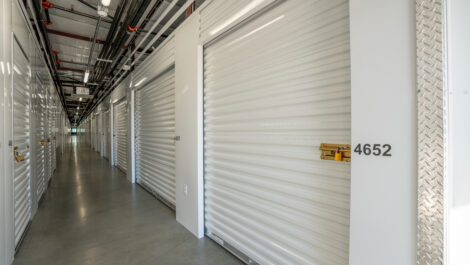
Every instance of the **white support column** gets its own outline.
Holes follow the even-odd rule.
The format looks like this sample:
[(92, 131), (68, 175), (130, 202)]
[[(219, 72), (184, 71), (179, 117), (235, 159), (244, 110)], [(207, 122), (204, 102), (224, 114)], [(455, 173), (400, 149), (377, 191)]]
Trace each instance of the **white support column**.
[(115, 134), (114, 129), (114, 102), (111, 102), (110, 107), (110, 118), (111, 138), (111, 149), (110, 147), (111, 152), (110, 157), (112, 167), (113, 166), (115, 165), (114, 148)]
[(130, 104), (129, 110), (130, 108), (130, 113), (128, 113), (128, 118), (130, 119), (130, 123), (128, 126), (128, 156), (130, 163), (128, 163), (128, 167), (127, 171), (129, 181), (130, 181), (135, 184), (135, 127), (135, 121), (134, 123), (135, 115), (135, 90), (131, 90), (130, 93), (130, 99), (128, 103), (129, 104)]
[(175, 43), (176, 47), (175, 66), (175, 128), (176, 134), (181, 140), (176, 142), (175, 156), (176, 187), (176, 219), (197, 237), (200, 238), (204, 236), (204, 213), (202, 163), (202, 91), (201, 68), (202, 64), (201, 59), (201, 49), (199, 45), (199, 18), (197, 12), (191, 15), (175, 32)]
[(404, 0), (350, 0), (351, 49), (352, 149), (358, 144), (388, 144), (392, 146), (391, 157), (367, 156), (352, 152), (351, 182), (350, 265), (416, 265), (416, 216), (417, 193), (416, 184), (417, 180), (416, 137), (416, 77), (415, 5), (414, 1)]

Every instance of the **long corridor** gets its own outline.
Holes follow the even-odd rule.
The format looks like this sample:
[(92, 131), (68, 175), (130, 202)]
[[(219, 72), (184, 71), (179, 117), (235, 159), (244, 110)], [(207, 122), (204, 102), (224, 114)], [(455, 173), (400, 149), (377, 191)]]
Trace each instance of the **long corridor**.
[(207, 264), (242, 264), (236, 258), (208, 238), (199, 240), (175, 221), (175, 213), (137, 185), (134, 185), (127, 181), (125, 175), (85, 144), (74, 144), (66, 145), (64, 154), (59, 161), (48, 191), (39, 206), (38, 212), (34, 218), (30, 228), (15, 258), (14, 265), (91, 264), (166, 264)]

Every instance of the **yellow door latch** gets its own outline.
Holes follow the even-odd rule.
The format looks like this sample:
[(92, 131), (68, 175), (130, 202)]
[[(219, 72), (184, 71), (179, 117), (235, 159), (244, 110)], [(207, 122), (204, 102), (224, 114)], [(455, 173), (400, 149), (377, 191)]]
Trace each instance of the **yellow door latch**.
[(319, 148), (322, 152), (321, 153), (321, 159), (326, 160), (330, 160), (341, 161), (350, 162), (351, 160), (351, 149), (350, 145), (342, 144), (330, 144), (322, 143)]
[(18, 163), (24, 161), (25, 159), (24, 155), (19, 155), (18, 152), (18, 147), (14, 147), (14, 155), (15, 159)]
[(46, 141), (39, 141), (38, 144), (44, 146), (46, 145)]

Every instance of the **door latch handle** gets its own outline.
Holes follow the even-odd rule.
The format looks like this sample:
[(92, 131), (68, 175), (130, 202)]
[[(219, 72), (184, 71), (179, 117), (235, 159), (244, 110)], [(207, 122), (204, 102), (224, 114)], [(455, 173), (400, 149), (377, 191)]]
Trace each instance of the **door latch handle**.
[(14, 147), (14, 155), (15, 159), (18, 163), (24, 161), (25, 159), (24, 155), (19, 155), (18, 151), (18, 147)]
[(180, 141), (181, 137), (179, 136), (174, 136), (173, 140), (176, 141)]

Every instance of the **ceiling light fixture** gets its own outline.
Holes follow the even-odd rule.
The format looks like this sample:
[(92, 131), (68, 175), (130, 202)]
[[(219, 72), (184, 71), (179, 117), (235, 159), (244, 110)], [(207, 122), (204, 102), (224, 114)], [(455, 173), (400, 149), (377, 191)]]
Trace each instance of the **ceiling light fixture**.
[[(107, 5), (101, 4), (103, 5), (98, 5), (97, 8), (97, 14), (102, 18), (107, 17), (108, 13), (108, 10)], [(108, 4), (108, 6), (110, 1), (108, 0), (109, 1)], [(102, 0), (105, 1), (106, 1), (106, 0)]]
[(84, 75), (84, 83), (87, 83), (89, 76), (89, 71), (87, 70)]
[(106, 6), (106, 7), (110, 5), (111, 1), (112, 0), (101, 0), (101, 4), (104, 6)]

